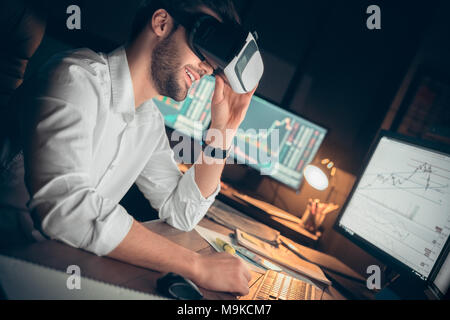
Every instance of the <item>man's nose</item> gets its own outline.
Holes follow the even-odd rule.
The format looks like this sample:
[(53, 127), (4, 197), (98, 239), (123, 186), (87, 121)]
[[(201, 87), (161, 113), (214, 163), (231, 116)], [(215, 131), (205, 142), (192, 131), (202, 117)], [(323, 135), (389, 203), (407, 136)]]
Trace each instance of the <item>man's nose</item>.
[(214, 68), (205, 60), (200, 63), (200, 68), (205, 71), (204, 75), (212, 75), (214, 71)]

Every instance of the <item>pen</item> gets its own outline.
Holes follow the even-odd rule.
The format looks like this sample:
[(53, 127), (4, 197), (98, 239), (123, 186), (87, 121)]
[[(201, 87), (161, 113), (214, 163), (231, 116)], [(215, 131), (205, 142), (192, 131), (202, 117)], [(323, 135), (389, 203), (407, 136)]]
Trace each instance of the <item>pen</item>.
[(222, 249), (226, 252), (230, 253), (230, 254), (234, 255), (236, 254), (236, 250), (228, 243), (224, 241), (217, 237), (215, 243)]
[(263, 258), (262, 258), (248, 250), (244, 248), (240, 247), (237, 248), (237, 253), (238, 253), (255, 263), (260, 266), (266, 269), (270, 269), (272, 270), (281, 272), (283, 270), (282, 269), (278, 267), (278, 266)]

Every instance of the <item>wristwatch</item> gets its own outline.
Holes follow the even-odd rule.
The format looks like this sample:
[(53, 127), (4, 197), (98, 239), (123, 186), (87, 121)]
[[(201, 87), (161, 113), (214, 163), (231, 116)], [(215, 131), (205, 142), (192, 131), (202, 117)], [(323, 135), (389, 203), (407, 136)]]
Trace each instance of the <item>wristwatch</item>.
[(203, 138), (201, 142), (202, 150), (205, 155), (212, 158), (224, 160), (228, 157), (231, 149), (231, 145), (228, 150), (224, 150), (220, 148), (216, 148), (209, 145), (208, 144)]

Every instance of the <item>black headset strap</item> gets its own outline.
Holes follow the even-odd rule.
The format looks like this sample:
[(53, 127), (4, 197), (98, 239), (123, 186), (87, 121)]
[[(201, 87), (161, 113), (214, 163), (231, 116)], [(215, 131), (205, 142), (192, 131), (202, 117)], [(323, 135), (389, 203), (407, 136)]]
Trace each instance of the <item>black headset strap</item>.
[(199, 21), (208, 17), (211, 18), (209, 15), (201, 13), (187, 14), (189, 13), (183, 13), (175, 8), (172, 8), (166, 4), (159, 0), (153, 0), (152, 7), (154, 8), (158, 7), (158, 9), (165, 9), (174, 20), (176, 24), (180, 24), (186, 29), (187, 33), (188, 43), (191, 48), (196, 55), (203, 61), (205, 58), (197, 48), (193, 45), (193, 36), (199, 24)]
[[(167, 4), (160, 0), (153, 0), (151, 3), (151, 7), (154, 8), (163, 9), (167, 11), (177, 23), (181, 24), (186, 30), (190, 31), (195, 27), (199, 20), (203, 18), (210, 19), (217, 21), (217, 19), (205, 13), (185, 13)], [(238, 25), (239, 24), (228, 19), (221, 18), (224, 19), (223, 24)]]
[[(187, 32), (188, 43), (190, 47), (193, 51), (202, 61), (206, 60), (205, 56), (200, 52), (194, 43), (194, 38), (196, 33), (198, 29), (202, 24), (206, 20), (210, 20), (216, 23), (224, 25), (228, 25), (231, 27), (229, 31), (243, 28), (237, 23), (227, 19), (223, 22), (219, 22), (216, 18), (209, 15), (205, 13), (185, 13), (164, 3), (163, 1), (159, 0), (153, 0), (153, 8), (158, 7), (167, 11), (177, 24), (181, 24), (185, 28)], [(246, 35), (242, 39), (245, 41), (246, 36), (249, 33), (245, 32), (238, 32)], [(237, 48), (233, 48), (233, 52), (238, 52)]]

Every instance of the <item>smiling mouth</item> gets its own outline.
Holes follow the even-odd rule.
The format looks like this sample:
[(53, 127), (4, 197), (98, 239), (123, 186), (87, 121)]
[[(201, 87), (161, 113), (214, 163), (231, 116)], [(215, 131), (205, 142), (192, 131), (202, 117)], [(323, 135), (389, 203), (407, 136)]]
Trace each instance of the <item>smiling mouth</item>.
[(187, 69), (185, 69), (186, 74), (188, 75), (191, 81), (191, 82), (195, 82), (196, 80), (195, 76)]

